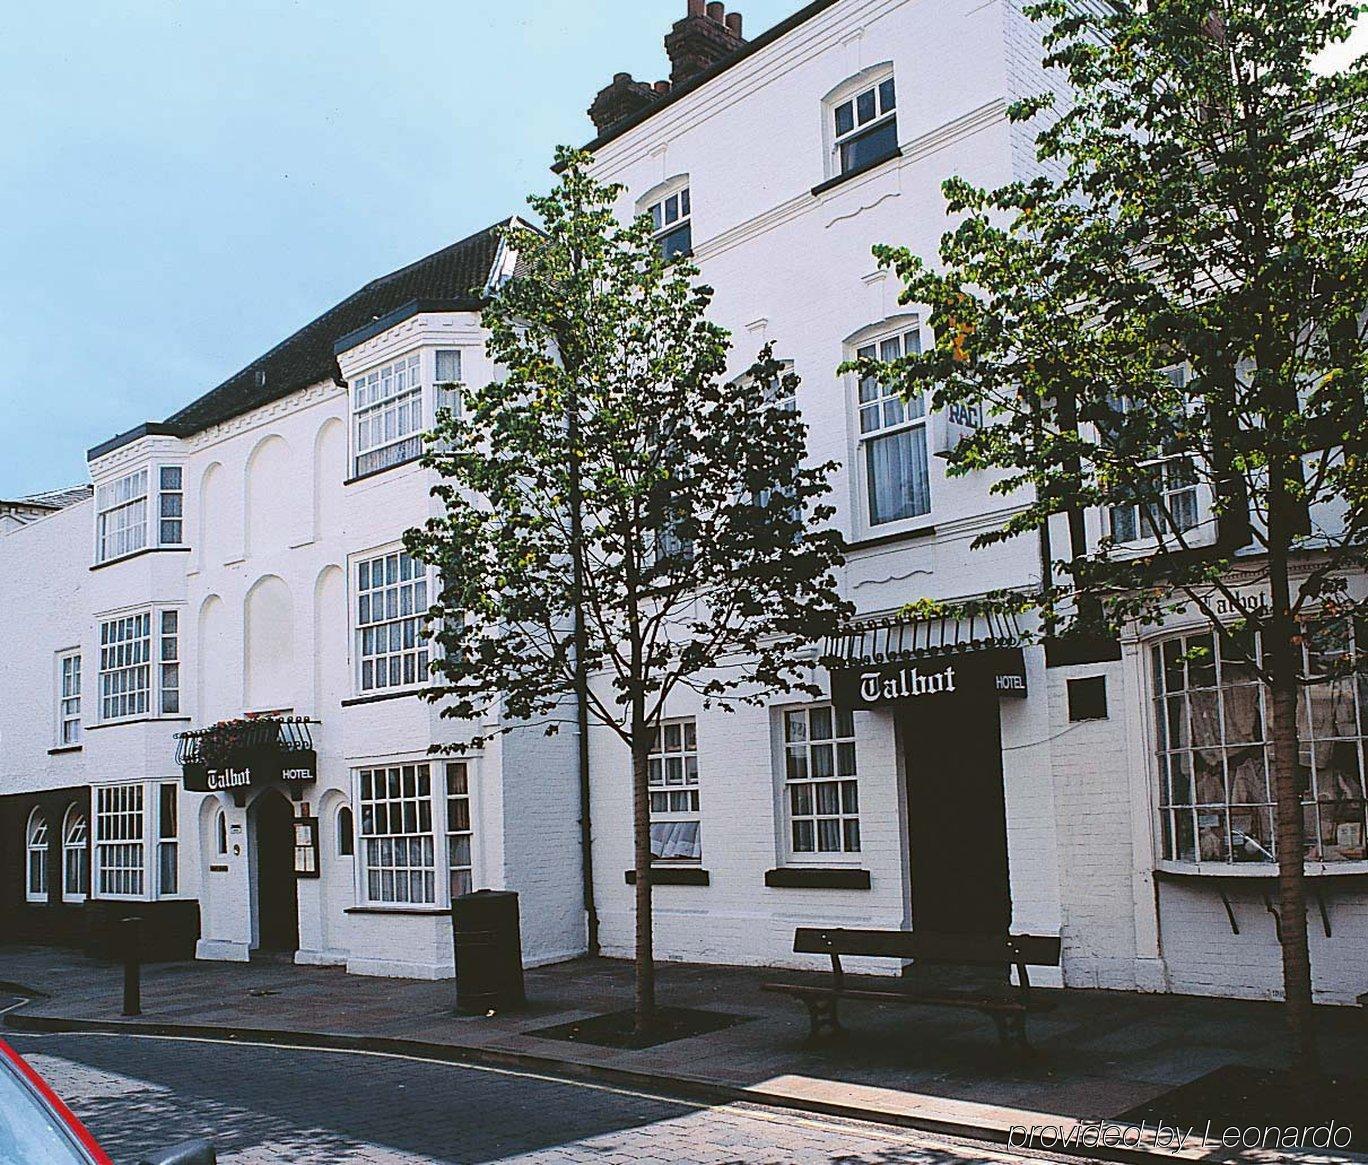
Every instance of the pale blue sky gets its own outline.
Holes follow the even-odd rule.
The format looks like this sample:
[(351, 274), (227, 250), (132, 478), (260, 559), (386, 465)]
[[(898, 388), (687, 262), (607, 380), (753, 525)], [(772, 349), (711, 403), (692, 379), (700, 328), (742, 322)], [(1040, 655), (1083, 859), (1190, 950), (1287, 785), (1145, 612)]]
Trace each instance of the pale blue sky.
[[(0, 4), (0, 328), (0, 499), (83, 480), (85, 449), (146, 419), (161, 419), (220, 381), (365, 282), (523, 209), (526, 193), (550, 185), (549, 163), (556, 143), (581, 144), (593, 135), (585, 111), (596, 90), (621, 69), (650, 80), (668, 75), (662, 36), (685, 9), (685, 0), (425, 0), (403, 4), (197, 0), (185, 3), (14, 2)], [(798, 9), (804, 0), (743, 0), (747, 34), (752, 36)]]
[[(549, 185), (547, 167), (556, 143), (581, 144), (592, 135), (584, 109), (618, 69), (650, 81), (669, 73), (660, 41), (686, 0), (412, 0), (402, 5), (336, 1), (199, 0), (189, 3), (9, 0), (0, 14), (0, 322), (0, 499), (84, 480), (86, 448), (147, 419), (160, 419), (210, 388), (365, 282), (521, 209), (526, 193)], [(738, 0), (750, 37), (788, 15), (804, 0)]]

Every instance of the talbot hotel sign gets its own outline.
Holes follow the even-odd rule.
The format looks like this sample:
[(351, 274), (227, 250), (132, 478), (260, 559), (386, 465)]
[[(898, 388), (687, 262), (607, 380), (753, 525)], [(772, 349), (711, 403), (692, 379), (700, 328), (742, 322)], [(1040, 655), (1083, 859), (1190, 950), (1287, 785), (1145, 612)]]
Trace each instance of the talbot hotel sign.
[(832, 671), (832, 699), (839, 708), (851, 710), (880, 710), (909, 704), (965, 698), (978, 699), (994, 697), (1024, 698), (1028, 695), (1024, 656), (1020, 647), (1012, 647), (939, 655), (933, 655), (838, 668)]
[(184, 788), (194, 792), (234, 792), (278, 781), (291, 785), (315, 781), (317, 774), (316, 753), (311, 749), (271, 756), (256, 757), (242, 767), (226, 768), (212, 768), (192, 762), (184, 764), (182, 770)]

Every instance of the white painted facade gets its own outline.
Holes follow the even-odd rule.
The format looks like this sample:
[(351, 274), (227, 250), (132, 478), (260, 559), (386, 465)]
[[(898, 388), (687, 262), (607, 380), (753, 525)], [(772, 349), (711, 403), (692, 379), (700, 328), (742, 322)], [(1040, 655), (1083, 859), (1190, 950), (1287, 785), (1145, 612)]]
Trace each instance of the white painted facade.
[[(321, 877), (298, 880), (298, 959), (371, 974), (435, 977), (452, 973), (442, 760), (427, 753), (462, 730), (412, 694), (365, 687), (358, 631), (361, 565), (397, 551), (402, 532), (430, 514), (432, 475), (413, 463), (359, 473), (354, 393), (369, 374), (417, 356), (424, 418), (432, 414), (439, 353), (458, 352), (465, 382), (491, 374), (473, 312), (417, 308), (341, 343), (338, 384), (328, 377), (186, 436), (144, 434), (91, 459), (96, 491), (144, 468), (179, 467), (184, 516), (180, 545), (160, 548), (148, 514), (148, 549), (96, 566), (97, 499), (78, 503), (0, 537), (0, 600), (18, 630), (0, 666), (0, 795), (134, 782), (145, 787), (143, 896), (159, 894), (152, 806), (161, 784), (178, 781), (173, 734), (249, 713), (285, 713), (317, 720), (318, 779), (295, 808), (319, 819)], [(715, 293), (715, 319), (732, 331), (739, 374), (765, 342), (802, 377), (797, 403), (810, 426), (812, 458), (840, 461), (831, 496), (852, 549), (842, 582), (862, 617), (889, 615), (916, 598), (950, 599), (1039, 584), (1040, 554), (1032, 541), (973, 551), (970, 542), (1006, 516), (986, 474), (950, 479), (934, 452), (926, 460), (929, 511), (900, 520), (872, 523), (857, 385), (834, 370), (870, 341), (929, 334), (915, 306), (899, 306), (896, 278), (878, 270), (869, 248), (888, 241), (931, 255), (945, 226), (940, 184), (951, 173), (991, 186), (1031, 173), (1031, 130), (1007, 122), (1006, 104), (1041, 84), (1035, 35), (1013, 0), (835, 0), (595, 149), (597, 175), (625, 184), (621, 214), (641, 212), (689, 189), (693, 251)], [(1026, 650), (1028, 698), (999, 702), (1011, 927), (1063, 937), (1065, 985), (1270, 998), (1280, 993), (1279, 953), (1257, 868), (1161, 859), (1150, 646), (1178, 624), (1124, 644), (1121, 660), (1047, 668), (1041, 649)], [(669, 865), (691, 877), (655, 888), (657, 953), (672, 960), (801, 965), (790, 951), (795, 925), (914, 926), (907, 767), (919, 751), (889, 712), (854, 713), (857, 848), (794, 852), (783, 704), (722, 714), (680, 698), (668, 716), (695, 721), (699, 857)], [(468, 760), (473, 885), (520, 891), (525, 959), (533, 964), (585, 950), (574, 735), (526, 729), (502, 737)], [(201, 958), (245, 959), (260, 941), (252, 804), (179, 790), (175, 896), (199, 902)], [(363, 867), (364, 835), (338, 844), (343, 810), (363, 835), (362, 774), (430, 764), (432, 901), (374, 902)], [(590, 732), (595, 891), (605, 953), (631, 954), (629, 758), (613, 735)], [(177, 614), (178, 697), (164, 714), (154, 680), (149, 713), (101, 722), (100, 627), (128, 614)], [(1327, 926), (1312, 909), (1312, 958), (1319, 999), (1346, 1003), (1368, 988), (1368, 893), (1344, 878), (1324, 881)], [(834, 108), (893, 78), (900, 156), (829, 186), (839, 165)], [(61, 743), (60, 658), (77, 648), (84, 667), (79, 747)], [(1108, 718), (1070, 722), (1067, 682), (1103, 676)], [(1368, 863), (1327, 861), (1311, 872), (1368, 874)], [(828, 886), (770, 885), (796, 871)], [(943, 418), (926, 418), (928, 450), (936, 449)]]
[[(145, 548), (97, 565), (93, 555), (99, 502), (85, 502), (17, 529), (0, 544), (0, 599), (24, 627), (0, 674), (0, 791), (132, 784), (146, 789), (141, 885), (127, 900), (195, 899), (200, 910), (199, 958), (245, 960), (260, 943), (260, 906), (253, 807), (259, 798), (284, 796), (279, 788), (251, 789), (240, 806), (229, 793), (201, 794), (181, 789), (174, 734), (227, 719), (268, 712), (310, 718), (318, 759), (318, 782), (304, 786), (294, 812), (319, 819), (320, 877), (298, 879), (298, 963), (340, 964), (357, 973), (434, 979), (454, 972), (445, 833), (444, 760), (427, 752), (474, 729), (446, 720), (416, 695), (421, 679), (378, 691), (362, 690), (357, 635), (358, 563), (396, 552), (404, 531), (429, 516), (434, 475), (413, 461), (356, 480), (348, 387), (327, 380), (187, 437), (142, 436), (90, 461), (95, 490), (145, 468), (180, 467), (185, 517), (179, 545), (160, 547), (153, 518)], [(531, 964), (559, 960), (584, 951), (583, 901), (579, 877), (578, 788), (571, 735), (549, 741), (533, 731), (511, 733), (462, 761), (468, 777), (472, 843), (470, 885), (520, 891), (525, 959)], [(363, 771), (401, 772), (422, 764), (431, 776), (424, 893), (368, 892), (360, 782)], [(425, 426), (433, 418), (436, 351), (459, 352), (466, 377), (488, 376), (478, 316), (470, 311), (415, 314), (341, 356), (347, 379), (389, 362), (419, 358)], [(101, 699), (101, 626), (144, 611), (153, 617), (151, 708), (111, 718)], [(60, 653), (78, 647), (83, 661), (82, 728), (76, 745), (60, 748), (55, 698)], [(158, 867), (157, 796), (162, 783), (174, 789), (179, 811), (174, 889)], [(165, 610), (176, 617), (179, 699), (161, 705), (159, 620)], [(110, 897), (98, 835), (91, 872), (96, 898)]]
[[(953, 174), (989, 188), (1036, 174), (1032, 128), (1008, 123), (1006, 105), (1045, 84), (1038, 35), (1015, 0), (841, 0), (808, 8), (807, 19), (620, 132), (611, 129), (593, 144), (596, 177), (624, 185), (620, 214), (641, 213), (673, 191), (689, 187), (693, 253), (715, 295), (715, 318), (732, 332), (738, 373), (766, 341), (802, 378), (797, 404), (809, 424), (811, 458), (843, 463), (833, 480), (836, 520), (852, 545), (843, 585), (861, 616), (887, 616), (913, 600), (973, 597), (998, 588), (1038, 586), (1041, 558), (1032, 539), (974, 551), (970, 540), (1007, 516), (987, 473), (949, 480), (936, 456), (928, 458), (930, 512), (907, 520), (872, 524), (855, 382), (834, 370), (871, 338), (919, 328), (924, 345), (932, 339), (915, 305), (899, 306), (896, 276), (879, 270), (870, 247), (889, 242), (932, 256), (947, 225), (940, 183)], [(1065, 985), (1273, 998), (1281, 993), (1280, 950), (1265, 899), (1273, 864), (1164, 861), (1160, 839), (1150, 645), (1183, 628), (1178, 620), (1124, 645), (1122, 660), (1046, 668), (1043, 650), (1027, 649), (1029, 699), (1000, 702), (1012, 929), (1062, 937)], [(697, 717), (702, 884), (656, 887), (656, 949), (664, 958), (809, 966), (790, 952), (796, 924), (912, 927), (914, 890), (908, 847), (907, 757), (918, 753), (888, 712), (855, 712), (861, 841), (859, 853), (819, 855), (790, 853), (780, 706), (731, 714), (700, 710), (683, 696), (668, 715)], [(1312, 875), (1355, 875), (1316, 882), (1310, 922), (1317, 999), (1348, 1004), (1368, 986), (1368, 872), (1362, 861), (1309, 862)], [(626, 955), (632, 946), (632, 901), (622, 874), (630, 865), (627, 759), (606, 733), (594, 740), (595, 875), (605, 950)], [(838, 183), (834, 106), (891, 76), (896, 84), (898, 156)], [(767, 886), (766, 870), (817, 865), (868, 870), (868, 890)], [(1068, 681), (1105, 676), (1108, 718), (1070, 722)], [(928, 419), (933, 449), (942, 418)]]

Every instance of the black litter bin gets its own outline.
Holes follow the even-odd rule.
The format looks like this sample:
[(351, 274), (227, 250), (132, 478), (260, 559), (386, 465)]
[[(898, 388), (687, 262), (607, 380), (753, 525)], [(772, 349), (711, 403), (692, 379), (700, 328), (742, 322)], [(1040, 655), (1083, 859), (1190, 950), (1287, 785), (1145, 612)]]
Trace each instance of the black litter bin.
[(482, 890), (453, 899), (452, 912), (458, 1013), (477, 1014), (517, 1007), (525, 1001), (521, 946), (518, 895), (510, 891)]

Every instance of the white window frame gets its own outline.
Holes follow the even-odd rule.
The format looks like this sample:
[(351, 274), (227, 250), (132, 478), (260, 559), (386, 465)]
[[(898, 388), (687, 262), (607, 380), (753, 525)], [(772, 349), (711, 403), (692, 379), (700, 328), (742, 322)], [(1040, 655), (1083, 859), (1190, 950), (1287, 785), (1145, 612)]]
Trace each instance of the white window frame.
[(139, 552), (147, 547), (152, 467), (146, 465), (96, 487), (96, 563), (104, 563)]
[[(388, 910), (424, 912), (444, 905), (442, 868), (439, 864), (439, 833), (445, 829), (438, 792), (440, 772), (434, 773), (440, 763), (427, 758), (390, 760), (353, 769), (353, 802), (356, 807), (355, 885), (358, 903)], [(424, 892), (431, 886), (431, 893), (414, 900), (411, 890), (416, 875)], [(402, 876), (408, 888), (408, 897), (400, 899), (397, 887)], [(405, 793), (405, 778), (412, 772), (414, 793)], [(376, 779), (386, 782), (383, 796), (376, 796)], [(392, 878), (392, 888), (387, 898), (384, 881), (387, 871)], [(419, 793), (420, 779), (425, 779), (428, 791)], [(393, 814), (400, 816), (396, 828)]]
[[(91, 892), (93, 898), (104, 900), (148, 901), (151, 882), (148, 869), (147, 806), (149, 791), (147, 782), (126, 782), (117, 784), (97, 785), (92, 790), (93, 843)], [(110, 877), (110, 888), (106, 888), (106, 874)]]
[(473, 892), (475, 885), (476, 861), (474, 775), (474, 765), (469, 760), (445, 761), (443, 767), (443, 818), (444, 840), (443, 852), (447, 874), (448, 905), (458, 895)]
[[(779, 773), (782, 804), (779, 819), (783, 824), (782, 851), (786, 864), (858, 866), (863, 859), (859, 802), (858, 747), (852, 712), (840, 714), (829, 700), (778, 708)], [(824, 822), (835, 822), (836, 848), (820, 849)], [(796, 840), (797, 822), (810, 826), (812, 849), (800, 849)], [(828, 787), (834, 789), (835, 805), (821, 803)]]
[(25, 829), (25, 901), (32, 904), (47, 904), (51, 899), (50, 871), (51, 829), (47, 816), (42, 807), (35, 807), (27, 818)]
[[(91, 864), (89, 821), (87, 813), (77, 804), (73, 803), (67, 810), (62, 823), (62, 897), (64, 902), (77, 904), (85, 901), (90, 891)], [(72, 869), (74, 859), (77, 889), (72, 889)]]
[[(151, 787), (156, 797), (156, 835), (151, 849), (156, 894), (157, 898), (174, 898), (180, 895), (180, 795), (181, 787), (179, 782), (157, 782)], [(167, 877), (169, 869), (171, 877)]]
[[(890, 61), (865, 70), (844, 82), (830, 93), (823, 102), (824, 138), (827, 147), (825, 171), (828, 179), (865, 171), (894, 156), (899, 145), (895, 128), (893, 149), (884, 157), (847, 168), (843, 163), (843, 149), (856, 141), (867, 137), (890, 122), (897, 126), (897, 99), (894, 67)], [(861, 119), (865, 97), (872, 99), (872, 114)], [(842, 129), (848, 109), (849, 128)]]
[[(464, 357), (462, 348), (438, 348), (433, 351), (433, 393), (432, 414), (434, 424), (438, 409), (447, 409), (458, 418), (462, 412), (462, 399), (458, 386), (463, 383)], [(444, 358), (448, 364), (454, 359), (454, 369), (442, 370)]]
[[(184, 718), (181, 697), (180, 635), (182, 624), (179, 607), (158, 606), (109, 613), (98, 617), (97, 715), (100, 725), (163, 718)], [(123, 629), (131, 622), (134, 634), (123, 637)], [(145, 631), (141, 631), (139, 621), (146, 619)], [(132, 696), (132, 704), (118, 704)], [(116, 711), (110, 715), (111, 700)]]
[[(852, 479), (858, 535), (866, 537), (900, 533), (929, 523), (935, 504), (935, 489), (932, 477), (932, 436), (925, 392), (916, 401), (904, 402), (898, 394), (888, 392), (876, 379), (848, 375), (854, 471)], [(925, 510), (905, 516), (873, 522), (874, 493), (870, 481), (870, 457), (875, 441), (907, 433), (916, 448), (916, 434), (920, 433), (926, 479)], [(918, 352), (925, 349), (919, 316), (901, 317), (864, 330), (846, 342), (848, 358), (861, 358), (871, 353), (880, 360), (888, 360), (892, 344), (897, 342), (899, 355), (906, 354), (909, 336), (915, 339)]]
[[(1267, 688), (1241, 667), (1239, 657), (1228, 663), (1208, 624), (1168, 630), (1142, 643), (1142, 671), (1147, 692), (1146, 747), (1154, 821), (1154, 850), (1157, 867), (1181, 871), (1202, 870), (1276, 871), (1276, 806), (1270, 738), (1271, 707)], [(1313, 821), (1304, 862), (1330, 872), (1360, 872), (1368, 867), (1368, 824), (1359, 815), (1355, 856), (1326, 856), (1327, 839), (1325, 818), (1338, 807), (1364, 804), (1358, 796), (1330, 797), (1335, 746), (1346, 745), (1360, 761), (1367, 734), (1362, 728), (1368, 693), (1351, 675), (1344, 682), (1354, 701), (1353, 732), (1323, 733), (1317, 729), (1316, 697), (1324, 698), (1329, 685), (1312, 685), (1299, 691), (1300, 763), (1307, 773), (1308, 787), (1302, 797), (1302, 812)], [(1221, 761), (1221, 800), (1203, 798), (1197, 764), (1199, 756)], [(1240, 706), (1230, 707), (1229, 692), (1254, 689), (1258, 703), (1243, 706), (1246, 716), (1252, 711), (1261, 735), (1238, 732)], [(1250, 793), (1248, 773), (1236, 777), (1235, 762), (1252, 760), (1261, 751), (1263, 783)], [(1303, 633), (1301, 669), (1316, 675), (1313, 655), (1316, 642), (1315, 621)], [(1210, 665), (1187, 658), (1193, 645), (1202, 646), (1211, 638), (1214, 651)], [(1211, 739), (1193, 742), (1193, 726), (1203, 714), (1214, 731)], [(1227, 856), (1202, 856), (1203, 843), (1225, 840)], [(1186, 855), (1179, 817), (1186, 817), (1191, 830), (1191, 852)], [(1350, 650), (1362, 653), (1368, 645), (1349, 639)], [(1203, 832), (1225, 828), (1225, 839)], [(1174, 791), (1191, 789), (1189, 796), (1174, 796)], [(1200, 711), (1193, 697), (1201, 696), (1205, 705)], [(1243, 850), (1243, 860), (1234, 857), (1237, 845)]]
[(82, 737), (82, 654), (80, 648), (71, 648), (58, 652), (56, 658), (56, 720), (55, 741), (57, 748), (71, 748), (80, 745)]
[[(689, 175), (679, 175), (654, 188), (638, 201), (638, 213), (652, 218), (655, 239), (667, 259), (678, 255), (690, 256), (693, 252), (692, 204), (691, 184)], [(688, 245), (678, 250), (664, 251), (665, 241), (688, 229)]]
[[(651, 826), (693, 822), (697, 828), (697, 855), (687, 857), (656, 855), (654, 833), (652, 838), (653, 864), (669, 867), (702, 865), (701, 798), (699, 780), (699, 755), (696, 717), (661, 718), (655, 727), (655, 735), (648, 759), (648, 778)], [(676, 730), (678, 744), (671, 742)]]
[[(1196, 456), (1192, 453), (1181, 452), (1157, 456), (1140, 463), (1138, 469), (1160, 475), (1163, 483), (1159, 512), (1152, 517), (1147, 513), (1152, 508), (1138, 501), (1107, 508), (1102, 515), (1102, 532), (1117, 548), (1129, 551), (1142, 551), (1155, 548), (1164, 543), (1173, 544), (1180, 537), (1190, 545), (1205, 544), (1211, 540), (1202, 533), (1212, 520), (1212, 502), (1210, 485), (1202, 479)], [(1160, 371), (1180, 388), (1185, 384), (1191, 373), (1186, 365), (1173, 365)], [(1191, 510), (1191, 523), (1180, 522), (1175, 503), (1178, 498), (1188, 498)], [(1128, 510), (1134, 533), (1124, 538), (1118, 532), (1118, 514)], [(1129, 405), (1128, 399), (1118, 398), (1114, 403), (1123, 416)], [(1163, 525), (1161, 529), (1155, 526), (1155, 518)]]
[(349, 385), (350, 437), (352, 478), (359, 478), (416, 461), (423, 452), (423, 436), (432, 415), (426, 388), (430, 381), (425, 368), (425, 352), (418, 350), (398, 355), (354, 375)]
[(159, 464), (155, 469), (158, 487), (157, 491), (158, 501), (156, 520), (157, 524), (157, 546), (181, 546), (185, 544), (185, 467), (179, 464)]
[[(352, 556), (349, 577), (351, 638), (354, 661), (352, 682), (356, 696), (361, 697), (418, 689), (430, 682), (428, 668), (436, 646), (427, 626), (427, 615), (435, 590), (436, 571), (410, 556), (401, 546), (393, 546)], [(373, 574), (377, 562), (385, 571), (385, 581), (377, 587)], [(383, 618), (375, 619), (377, 598), (384, 603)], [(377, 683), (379, 662), (385, 665), (385, 683)], [(394, 660), (398, 661), (399, 682), (391, 682)], [(387, 641), (383, 651), (377, 647), (382, 629)], [(389, 581), (391, 559), (394, 563), (395, 580)], [(389, 615), (391, 592), (395, 614)], [(397, 630), (399, 647), (391, 646)], [(409, 575), (404, 577), (405, 561), (409, 563)], [(411, 628), (413, 644), (407, 644)]]
[(96, 486), (96, 504), (94, 557), (97, 565), (115, 561), (149, 549), (185, 546), (185, 466), (177, 461), (153, 461)]

